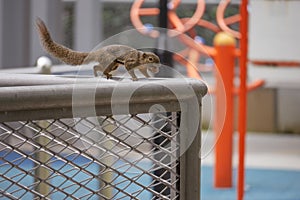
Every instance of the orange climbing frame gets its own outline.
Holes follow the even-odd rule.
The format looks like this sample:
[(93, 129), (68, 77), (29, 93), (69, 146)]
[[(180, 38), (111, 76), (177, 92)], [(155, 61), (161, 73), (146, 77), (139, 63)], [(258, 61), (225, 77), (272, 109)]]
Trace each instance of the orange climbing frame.
[(241, 34), (240, 47), (241, 51), (240, 60), (240, 82), (239, 105), (239, 113), (238, 111), (239, 119), (238, 127), (239, 137), (239, 153), (238, 176), (237, 185), (238, 183), (237, 192), (237, 199), (242, 200), (244, 196), (245, 168), (245, 145), (246, 127), (247, 99), (247, 92), (246, 88), (247, 76), (248, 40), (248, 9), (247, 11), (248, 4), (248, 0), (243, 0), (240, 7), (240, 11), (242, 19), (240, 26), (241, 26), (240, 30)]
[[(172, 32), (173, 36), (178, 36), (176, 35), (181, 34), (194, 27), (198, 21), (199, 21), (203, 14), (205, 9), (205, 1), (203, 0), (198, 0), (196, 9), (193, 15), (189, 20), (184, 23), (183, 23), (177, 15), (175, 11), (178, 6), (179, 6), (180, 2), (180, 0), (172, 0), (169, 4), (169, 9), (168, 16), (170, 24), (173, 26), (175, 31)], [(159, 14), (160, 12), (161, 11), (157, 8), (142, 8), (142, 6), (144, 2), (144, 0), (136, 0), (133, 4), (131, 9), (130, 16), (132, 22), (136, 29), (142, 33), (142, 34), (146, 34), (152, 37), (158, 37), (159, 33), (159, 32), (155, 30), (150, 30), (152, 31), (147, 30), (143, 24), (140, 18), (142, 16), (154, 16)]]
[(230, 35), (224, 32), (220, 32), (215, 36), (214, 40), (214, 44), (216, 51), (215, 62), (216, 66), (215, 73), (216, 80), (215, 99), (215, 108), (214, 129), (216, 141), (215, 152), (214, 184), (216, 188), (217, 187), (221, 188), (228, 187), (232, 187), (232, 146), (233, 140), (234, 98), (233, 90), (234, 86), (234, 79), (235, 57), (236, 59), (235, 50), (236, 42), (234, 38)]
[[(216, 146), (216, 171), (215, 185), (231, 186), (232, 145), (233, 123), (233, 95), (239, 95), (238, 119), (239, 145), (239, 156), (237, 196), (237, 200), (242, 200), (244, 193), (244, 163), (245, 147), (246, 119), (247, 91), (256, 89), (264, 84), (264, 80), (259, 80), (247, 85), (246, 80), (247, 76), (248, 30), (248, 11), (247, 13), (248, 0), (243, 0), (240, 9), (240, 14), (225, 18), (224, 15), (226, 8), (229, 4), (230, 0), (221, 1), (217, 9), (217, 14), (216, 14), (218, 26), (199, 18), (201, 18), (205, 8), (205, 4), (204, 0), (199, 0), (193, 17), (189, 18), (179, 19), (175, 11), (181, 0), (171, 0), (169, 6), (169, 11), (168, 15), (171, 28), (179, 33), (168, 36), (179, 36), (183, 43), (191, 48), (180, 52), (180, 55), (174, 55), (174, 59), (183, 64), (187, 67), (187, 72), (190, 77), (201, 79), (197, 69), (199, 57), (203, 54), (208, 55), (214, 58), (216, 65), (216, 89), (209, 89), (209, 91), (214, 93), (219, 100), (217, 100), (216, 108), (219, 118), (216, 118), (215, 129), (219, 136)], [(205, 27), (215, 32), (225, 31), (240, 40), (240, 48), (235, 48), (235, 45), (218, 45), (211, 47), (203, 44), (197, 43), (189, 37), (182, 33), (188, 32), (192, 38), (195, 33), (193, 27), (197, 25)], [(156, 8), (142, 8), (143, 0), (138, 0), (134, 2), (131, 11), (131, 20), (133, 24), (141, 33), (154, 37), (158, 37), (159, 32), (154, 30), (147, 30), (141, 21), (140, 17), (145, 16), (158, 15), (160, 11)], [(233, 84), (234, 74), (234, 62), (235, 58), (239, 58), (240, 70), (240, 83), (239, 88), (235, 88)], [(229, 25), (240, 21), (240, 32), (230, 29)], [(183, 58), (188, 57), (188, 62)], [(226, 175), (224, 177), (224, 170)]]

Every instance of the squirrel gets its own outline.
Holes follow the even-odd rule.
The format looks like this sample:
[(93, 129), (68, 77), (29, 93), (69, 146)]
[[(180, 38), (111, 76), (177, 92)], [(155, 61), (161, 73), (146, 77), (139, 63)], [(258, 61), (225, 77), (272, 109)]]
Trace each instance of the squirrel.
[(159, 70), (160, 60), (158, 56), (151, 52), (146, 52), (140, 51), (131, 47), (123, 45), (109, 45), (94, 51), (88, 52), (83, 52), (75, 51), (53, 41), (49, 32), (44, 22), (40, 18), (36, 18), (36, 24), (37, 30), (39, 35), (41, 44), (48, 53), (62, 61), (67, 64), (73, 65), (77, 65), (86, 64), (93, 62), (98, 62), (93, 68), (95, 77), (97, 77), (100, 70), (108, 79), (113, 78), (111, 72), (117, 69), (120, 65), (124, 65), (129, 74), (132, 78), (133, 81), (139, 80), (134, 73), (134, 69), (138, 69), (146, 78), (150, 77), (146, 69), (156, 74)]

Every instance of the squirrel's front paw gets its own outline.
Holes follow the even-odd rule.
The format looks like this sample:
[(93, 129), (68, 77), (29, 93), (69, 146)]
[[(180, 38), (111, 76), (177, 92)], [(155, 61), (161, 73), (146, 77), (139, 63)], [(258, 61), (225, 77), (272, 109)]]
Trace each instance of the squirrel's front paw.
[(111, 74), (107, 74), (106, 77), (108, 79), (112, 79), (112, 75)]
[(132, 78), (133, 81), (138, 81), (138, 78), (134, 77), (136, 78)]

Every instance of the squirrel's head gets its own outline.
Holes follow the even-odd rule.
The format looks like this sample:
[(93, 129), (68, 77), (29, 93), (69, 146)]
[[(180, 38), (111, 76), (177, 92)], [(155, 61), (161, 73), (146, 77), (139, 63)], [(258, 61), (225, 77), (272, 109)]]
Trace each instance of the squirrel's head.
[(153, 73), (158, 73), (160, 64), (160, 60), (158, 56), (155, 54), (151, 52), (143, 52), (142, 57), (142, 61), (143, 59), (142, 63), (147, 65), (147, 69)]
[(159, 64), (160, 62), (160, 61), (159, 57), (155, 54), (151, 52), (144, 52), (142, 56), (143, 58), (144, 63), (154, 63)]

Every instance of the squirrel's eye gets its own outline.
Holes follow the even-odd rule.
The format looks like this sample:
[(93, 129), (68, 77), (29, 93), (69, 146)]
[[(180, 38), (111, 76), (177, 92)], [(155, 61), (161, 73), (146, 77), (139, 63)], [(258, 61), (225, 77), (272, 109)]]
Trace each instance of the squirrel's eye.
[(151, 58), (150, 56), (148, 60), (152, 62), (153, 60), (152, 56)]

